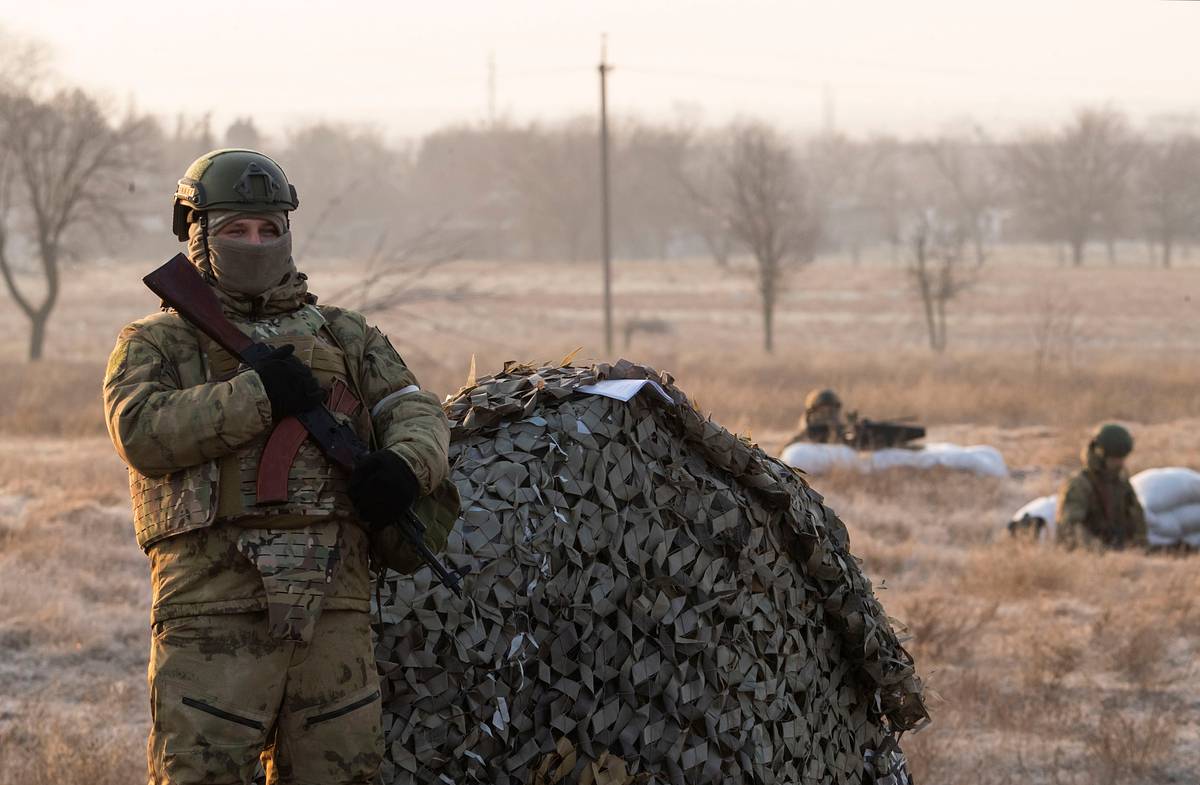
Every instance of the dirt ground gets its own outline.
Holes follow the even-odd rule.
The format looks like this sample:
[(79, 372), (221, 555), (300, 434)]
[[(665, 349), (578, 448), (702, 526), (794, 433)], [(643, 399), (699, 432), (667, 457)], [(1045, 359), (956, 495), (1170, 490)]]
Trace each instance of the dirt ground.
[[(918, 666), (931, 690), (934, 724), (904, 741), (919, 783), (1200, 782), (1200, 689), (1195, 666), (1200, 643), (1200, 571), (1195, 558), (1118, 554), (1098, 557), (1012, 543), (1002, 525), (1021, 503), (1054, 490), (1075, 466), (1082, 438), (1097, 421), (1116, 418), (1132, 427), (1138, 442), (1131, 468), (1200, 464), (1200, 394), (1193, 369), (1200, 333), (1193, 293), (1200, 293), (1200, 266), (1151, 269), (1133, 255), (1120, 265), (1067, 269), (1033, 250), (1010, 250), (983, 268), (978, 285), (951, 306), (950, 350), (932, 356), (902, 270), (881, 258), (862, 266), (826, 259), (796, 274), (779, 307), (775, 354), (764, 354), (753, 281), (745, 264), (724, 270), (704, 260), (616, 264), (616, 348), (610, 357), (603, 351), (597, 266), (463, 261), (437, 270), (413, 283), (399, 306), (372, 315), (429, 388), (448, 394), (464, 382), (472, 356), (481, 375), (507, 359), (553, 361), (582, 346), (578, 360), (624, 356), (666, 370), (719, 422), (777, 453), (793, 429), (808, 387), (835, 386), (851, 407), (875, 416), (912, 415), (929, 425), (931, 440), (994, 445), (1013, 471), (1006, 479), (900, 471), (873, 476), (842, 474), (812, 480), (850, 527), (852, 549), (864, 562), (888, 611), (908, 625)], [(0, 542), (0, 783), (119, 783), (140, 779), (147, 722), (148, 568), (132, 537), (123, 467), (104, 434), (98, 396), (104, 362), (121, 325), (156, 308), (137, 279), (153, 265), (147, 260), (72, 270), (42, 364), (23, 362), (25, 326), (12, 303), (0, 298), (0, 356), (9, 366), (0, 383)], [(330, 295), (351, 286), (359, 270), (353, 263), (328, 260), (310, 265), (313, 291)], [(629, 320), (660, 320), (657, 331), (622, 334)], [(352, 292), (336, 302), (354, 306)]]

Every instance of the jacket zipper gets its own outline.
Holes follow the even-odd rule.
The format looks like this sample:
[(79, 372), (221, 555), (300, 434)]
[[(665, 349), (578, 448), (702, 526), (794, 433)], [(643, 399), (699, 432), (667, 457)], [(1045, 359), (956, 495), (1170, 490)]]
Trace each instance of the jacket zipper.
[(185, 696), (181, 699), (183, 704), (196, 709), (225, 720), (259, 730), (264, 730), (265, 726), (262, 722), (235, 714), (226, 711), (199, 700)]
[(334, 710), (308, 718), (305, 723), (305, 729), (309, 728), (314, 725), (340, 717), (372, 703), (381, 697), (380, 691), (376, 690), (371, 694), (350, 704)]

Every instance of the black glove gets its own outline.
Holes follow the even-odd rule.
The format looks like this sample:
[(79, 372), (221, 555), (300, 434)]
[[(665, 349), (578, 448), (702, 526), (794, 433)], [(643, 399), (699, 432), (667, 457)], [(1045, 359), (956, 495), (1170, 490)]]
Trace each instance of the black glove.
[(293, 355), (294, 345), (287, 344), (273, 350), (250, 366), (260, 377), (271, 403), (273, 418), (278, 419), (314, 408), (323, 402), (324, 394), (311, 370)]
[(373, 527), (387, 524), (399, 520), (401, 514), (413, 504), (420, 492), (420, 483), (405, 460), (389, 450), (383, 449), (369, 453), (357, 462), (349, 482), (349, 495), (360, 517)]

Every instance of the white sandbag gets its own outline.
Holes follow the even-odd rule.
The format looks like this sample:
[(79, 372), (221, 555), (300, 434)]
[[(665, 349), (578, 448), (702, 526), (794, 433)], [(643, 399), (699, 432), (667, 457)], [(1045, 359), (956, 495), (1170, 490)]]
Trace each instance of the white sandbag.
[(966, 447), (944, 443), (938, 443), (914, 450), (891, 448), (874, 451), (856, 452), (848, 446), (796, 442), (783, 450), (782, 461), (815, 476), (826, 474), (834, 468), (853, 468), (866, 473), (902, 467), (927, 470), (939, 467), (970, 472), (984, 476), (1007, 476), (1007, 468), (1003, 458), (997, 450), (989, 446), (974, 446)]
[(1031, 537), (1041, 542), (1051, 542), (1055, 540), (1056, 534), (1056, 519), (1057, 497), (1049, 496), (1033, 500), (1016, 512), (1006, 526), (1009, 535), (1024, 537)]
[(1058, 496), (1054, 495), (1047, 495), (1033, 500), (1022, 507), (1012, 516), (1012, 520), (1021, 520), (1027, 516), (1040, 518), (1048, 524), (1053, 524), (1056, 519)]
[(900, 467), (906, 467), (927, 470), (939, 467), (968, 472), (983, 476), (1003, 477), (1007, 475), (1007, 467), (1002, 456), (994, 447), (980, 445), (965, 447), (947, 443), (934, 443), (917, 450), (908, 450), (891, 448), (880, 450), (860, 456), (869, 471), (877, 471)]
[(781, 457), (784, 463), (814, 476), (824, 475), (836, 468), (858, 468), (858, 456), (853, 449), (845, 445), (836, 445), (796, 442), (785, 448)]
[(974, 445), (965, 447), (947, 443), (934, 443), (926, 446), (923, 452), (934, 457), (939, 466), (967, 471), (984, 476), (1003, 477), (1008, 475), (1007, 465), (1002, 455), (996, 448), (985, 445)]
[(1145, 470), (1132, 477), (1131, 482), (1145, 509), (1157, 511), (1170, 510), (1192, 504), (1200, 504), (1200, 472), (1180, 467), (1165, 467)]
[[(1037, 531), (1039, 540), (1048, 541), (1053, 541), (1056, 535), (1057, 495), (1047, 495), (1033, 500), (1022, 507), (1011, 517), (1008, 527), (1010, 532), (1018, 531), (1023, 528), (1032, 528)], [(1043, 522), (1043, 526), (1038, 530), (1032, 523), (1038, 519)]]
[(1182, 538), (1182, 532), (1178, 521), (1171, 511), (1157, 512), (1150, 510), (1145, 510), (1147, 529), (1147, 541), (1152, 546), (1171, 546), (1180, 542)]
[(863, 471), (881, 471), (896, 468), (905, 468), (928, 469), (932, 464), (921, 450), (907, 450), (895, 448), (885, 448), (862, 456)]
[(1161, 514), (1169, 515), (1180, 531), (1181, 536), (1185, 537), (1200, 534), (1200, 503), (1191, 503), (1174, 508)]

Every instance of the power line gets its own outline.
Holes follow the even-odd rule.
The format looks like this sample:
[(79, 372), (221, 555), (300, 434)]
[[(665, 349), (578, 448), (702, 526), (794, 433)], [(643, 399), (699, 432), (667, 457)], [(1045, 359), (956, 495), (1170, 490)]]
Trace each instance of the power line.
[(620, 71), (645, 75), (687, 79), (699, 79), (734, 82), (749, 84), (776, 85), (807, 89), (822, 89), (825, 83), (821, 81), (813, 81), (787, 78), (754, 76), (750, 75), (697, 71), (688, 71), (677, 69), (667, 69), (651, 67), (621, 65)]

